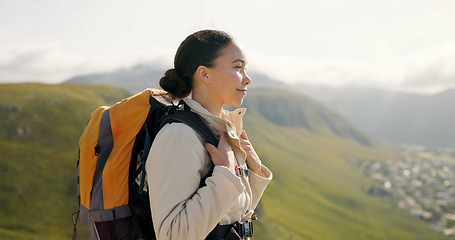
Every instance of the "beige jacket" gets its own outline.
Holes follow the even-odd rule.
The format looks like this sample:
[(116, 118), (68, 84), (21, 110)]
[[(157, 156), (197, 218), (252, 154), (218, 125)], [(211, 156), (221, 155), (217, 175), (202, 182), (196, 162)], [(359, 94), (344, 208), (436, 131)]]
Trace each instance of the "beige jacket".
[[(205, 187), (199, 188), (200, 179), (208, 173), (210, 166), (211, 159), (204, 147), (201, 137), (190, 127), (181, 123), (172, 123), (163, 127), (154, 140), (146, 165), (147, 177), (154, 227), (157, 239), (162, 240), (168, 239), (177, 240), (187, 239), (192, 240), (203, 240), (217, 224), (227, 224), (250, 219), (266, 187), (273, 177), (268, 167), (262, 166), (264, 178), (250, 171), (248, 176), (237, 177), (228, 167), (216, 166), (211, 177), (207, 178)], [(224, 118), (220, 118), (211, 114), (196, 101), (189, 99), (184, 100), (193, 110), (198, 113), (216, 130), (228, 132), (229, 142), (235, 154), (239, 166), (246, 168), (246, 152), (240, 147), (239, 136), (242, 130), (242, 117), (247, 109), (241, 108), (232, 112), (224, 111)]]

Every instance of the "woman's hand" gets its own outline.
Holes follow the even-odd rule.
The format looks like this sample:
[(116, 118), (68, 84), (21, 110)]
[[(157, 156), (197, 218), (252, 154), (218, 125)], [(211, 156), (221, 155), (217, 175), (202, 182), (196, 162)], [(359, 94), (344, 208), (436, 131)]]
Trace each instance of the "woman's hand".
[(262, 164), (260, 159), (256, 153), (253, 147), (248, 138), (245, 130), (242, 130), (242, 132), (240, 135), (240, 139), (241, 147), (246, 151), (247, 155), (247, 162), (248, 168), (258, 175), (262, 176)]
[(222, 132), (220, 133), (216, 133), (220, 136), (220, 140), (217, 147), (209, 143), (204, 144), (206, 150), (208, 151), (215, 166), (220, 165), (218, 166), (223, 166), (228, 167), (232, 172), (236, 172), (235, 171), (236, 162), (234, 153), (231, 147), (227, 141), (227, 134), (226, 132)]

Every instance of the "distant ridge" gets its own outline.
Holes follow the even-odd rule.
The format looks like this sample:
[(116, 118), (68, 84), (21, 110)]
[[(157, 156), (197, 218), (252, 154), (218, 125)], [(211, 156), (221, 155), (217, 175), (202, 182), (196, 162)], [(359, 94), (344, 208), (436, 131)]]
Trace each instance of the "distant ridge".
[[(431, 146), (455, 146), (455, 128), (450, 127), (455, 121), (455, 90), (449, 90), (433, 95), (422, 95), (389, 91), (370, 88), (349, 86), (337, 88), (321, 87), (315, 85), (293, 84), (287, 84), (259, 73), (251, 72), (253, 83), (248, 89), (261, 88), (268, 88), (285, 90), (302, 94), (316, 100), (338, 115), (345, 119), (344, 122), (350, 122), (356, 128), (369, 135), (400, 144), (404, 143)], [(88, 75), (76, 76), (66, 81), (70, 83), (100, 84), (120, 87), (127, 90), (131, 93), (137, 92), (148, 87), (159, 87), (158, 82), (166, 69), (161, 69), (152, 65), (138, 65), (128, 69), (122, 69), (115, 71)], [(369, 142), (355, 132), (348, 134), (352, 137), (358, 135), (355, 139), (365, 143)], [(339, 127), (334, 127), (332, 131), (340, 131)], [(341, 131), (342, 136), (347, 131)]]
[(69, 79), (64, 82), (69, 83), (77, 83), (88, 84), (103, 85), (114, 86), (122, 88), (132, 93), (138, 92), (146, 88), (152, 87), (157, 88), (159, 85), (159, 80), (164, 74), (165, 69), (161, 69), (152, 67), (147, 65), (137, 65), (130, 68), (120, 69), (115, 71), (102, 73), (98, 73), (76, 76)]
[(452, 127), (455, 120), (455, 89), (451, 89), (432, 95), (427, 95), (399, 92), (347, 86), (342, 88), (300, 88), (301, 92), (318, 100), (332, 110), (337, 112), (359, 128), (370, 134), (395, 143), (415, 144), (436, 147), (455, 147), (455, 128)]
[(321, 104), (309, 98), (297, 93), (283, 90), (277, 90), (265, 88), (255, 88), (249, 92), (245, 100), (244, 106), (251, 109), (269, 121), (279, 126), (304, 128), (311, 132), (319, 134), (332, 134), (343, 138), (347, 138), (355, 141), (361, 144), (369, 146), (373, 144), (373, 139), (354, 127), (340, 116), (330, 110)]
[[(249, 86), (250, 90), (245, 101), (245, 105), (254, 109), (269, 121), (280, 126), (303, 127), (312, 132), (319, 133), (333, 134), (342, 137), (351, 139), (365, 145), (371, 145), (373, 142), (370, 138), (354, 127), (340, 116), (313, 100), (298, 93), (287, 91), (287, 85), (261, 74), (256, 73), (252, 73), (250, 77), (254, 80), (254, 85)], [(150, 66), (142, 65), (138, 65), (129, 69), (122, 69), (114, 72), (77, 76), (65, 82), (70, 83), (101, 84), (121, 87), (133, 93), (140, 91), (148, 87), (158, 87), (158, 80), (162, 75), (161, 71)]]
[[(78, 83), (85, 84), (104, 85), (120, 87), (132, 93), (138, 92), (146, 88), (159, 88), (159, 81), (167, 69), (156, 67), (151, 65), (139, 64), (141, 65), (136, 65), (130, 68), (124, 68), (114, 71), (109, 72), (88, 74), (75, 76), (64, 81), (66, 83)], [(287, 89), (288, 85), (261, 74), (252, 72), (249, 76), (253, 79), (253, 83), (252, 87), (267, 87), (279, 89)]]

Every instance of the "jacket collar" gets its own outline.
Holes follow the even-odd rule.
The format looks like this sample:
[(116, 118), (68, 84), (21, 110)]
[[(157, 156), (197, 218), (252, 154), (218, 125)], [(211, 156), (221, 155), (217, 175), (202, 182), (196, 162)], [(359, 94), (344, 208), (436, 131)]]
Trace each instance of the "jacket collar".
[(191, 109), (199, 114), (207, 121), (218, 131), (226, 131), (233, 130), (237, 136), (241, 136), (240, 135), (243, 129), (243, 117), (246, 111), (246, 108), (240, 108), (230, 111), (223, 109), (222, 112), (221, 117), (216, 116), (212, 114), (198, 102), (189, 98), (183, 100), (189, 105)]
[(245, 164), (246, 158), (246, 152), (242, 148), (240, 142), (240, 135), (243, 129), (243, 116), (246, 111), (246, 108), (239, 108), (232, 111), (228, 111), (223, 109), (221, 118), (212, 114), (199, 103), (189, 98), (183, 99), (190, 107), (193, 111), (197, 113), (205, 119), (216, 131), (223, 132), (227, 132), (228, 137), (228, 141), (236, 154), (236, 158), (239, 165)]

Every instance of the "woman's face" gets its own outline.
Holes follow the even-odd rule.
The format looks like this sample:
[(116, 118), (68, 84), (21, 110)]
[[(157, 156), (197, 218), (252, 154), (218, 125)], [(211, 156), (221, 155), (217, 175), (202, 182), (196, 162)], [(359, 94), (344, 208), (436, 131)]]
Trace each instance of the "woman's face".
[(212, 100), (217, 104), (233, 106), (237, 106), (241, 105), (245, 96), (247, 91), (247, 86), (252, 82), (246, 71), (247, 60), (237, 41), (233, 41), (222, 50), (221, 49), (221, 54), (214, 62), (214, 67), (208, 69), (207, 75), (210, 80), (212, 97)]

